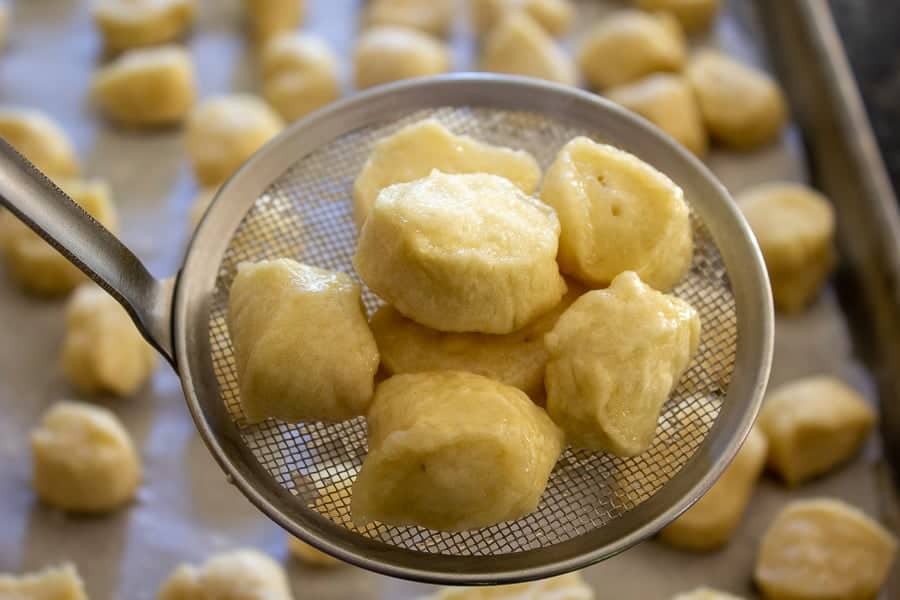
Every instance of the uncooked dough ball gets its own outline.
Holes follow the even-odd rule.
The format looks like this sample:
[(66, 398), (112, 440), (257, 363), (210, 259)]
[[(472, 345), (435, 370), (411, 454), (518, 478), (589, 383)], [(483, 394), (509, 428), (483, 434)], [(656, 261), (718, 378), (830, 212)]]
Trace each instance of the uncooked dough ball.
[(785, 125), (787, 118), (787, 108), (783, 93), (777, 84), (769, 75), (713, 50), (700, 50), (688, 63), (685, 73), (692, 85), (706, 126), (712, 138), (726, 146), (737, 149), (750, 149), (769, 143), (778, 137)]
[(141, 481), (141, 466), (130, 436), (116, 416), (111, 411), (98, 406), (75, 402), (63, 401), (55, 404), (45, 413), (39, 427), (31, 432), (32, 464), (32, 481), (36, 494), (47, 504), (66, 511), (89, 513), (106, 513), (119, 508), (132, 500)]
[(602, 20), (589, 31), (582, 42), (578, 55), (578, 62), (590, 85), (599, 90), (631, 82), (655, 72), (672, 72), (681, 70), (686, 59), (687, 48), (683, 32), (674, 17), (665, 13), (651, 14), (636, 10), (622, 10)]
[(578, 571), (555, 577), (526, 583), (496, 586), (445, 588), (421, 600), (594, 600), (595, 596), (593, 591), (586, 583)]
[(823, 498), (797, 501), (788, 504), (775, 519), (762, 538), (753, 577), (767, 600), (868, 600), (875, 598), (887, 578), (897, 547), (897, 540), (884, 527), (857, 509), (839, 500)]
[(555, 209), (562, 225), (558, 258), (561, 270), (593, 286), (604, 286), (623, 271), (635, 271), (646, 284), (664, 291), (674, 286), (689, 269), (693, 254), (693, 241), (688, 209), (682, 190), (665, 175), (638, 158), (619, 149), (578, 136), (562, 148), (545, 176), (540, 198)]
[(283, 127), (283, 121), (263, 100), (250, 95), (236, 94), (210, 98), (195, 108), (188, 120), (186, 135), (186, 145), (197, 177), (204, 186), (218, 185), (228, 178), (263, 145), (280, 132)]
[(184, 33), (192, 24), (195, 14), (195, 0), (94, 0), (93, 11), (94, 21), (102, 36), (107, 50), (116, 51), (138, 47), (157, 45), (173, 41)]
[[(25, 290), (39, 295), (54, 296), (66, 294), (86, 279), (82, 272), (11, 213), (4, 211), (0, 216), (0, 245), (9, 273)], [(104, 227), (114, 233), (117, 229), (117, 215), (106, 183), (98, 180), (79, 181), (72, 180), (61, 182), (61, 186), (71, 198)]]
[(256, 41), (263, 42), (279, 34), (296, 29), (304, 21), (305, 5), (305, 0), (244, 0), (244, 5), (247, 15), (251, 34)]
[(327, 568), (339, 566), (344, 563), (338, 559), (321, 551), (301, 540), (291, 535), (288, 535), (288, 546), (290, 554), (306, 565), (319, 568)]
[(38, 110), (8, 106), (0, 108), (0, 136), (51, 179), (58, 180), (76, 177), (81, 170), (72, 144), (65, 132), (48, 116)]
[(382, 367), (390, 374), (425, 372), (435, 370), (455, 370), (476, 373), (522, 390), (534, 400), (542, 402), (544, 394), (544, 372), (548, 356), (543, 343), (543, 335), (552, 329), (558, 318), (585, 290), (577, 284), (570, 281), (568, 291), (560, 302), (552, 309), (517, 331), (504, 335), (494, 335), (474, 333), (449, 333), (433, 330), (404, 317), (390, 305), (384, 305), (373, 315), (370, 324), (381, 355)]
[(92, 83), (92, 94), (97, 104), (111, 119), (123, 125), (137, 127), (152, 127), (179, 123), (185, 118), (193, 106), (196, 95), (193, 66), (189, 55), (184, 49), (174, 46), (131, 50), (97, 72)]
[(673, 600), (743, 600), (743, 598), (724, 592), (705, 587), (701, 587), (689, 592), (678, 594), (671, 599)]
[[(365, 414), (373, 395), (374, 378), (379, 362), (377, 347), (368, 325), (361, 300), (361, 287), (344, 273), (323, 270), (287, 259), (279, 259), (254, 263), (241, 263), (230, 291), (228, 320), (240, 388), (241, 405), (248, 420), (253, 423), (271, 417), (291, 422), (314, 421), (339, 421)], [(323, 343), (323, 332), (327, 332), (327, 343)]]
[(18, 576), (0, 574), (0, 599), (7, 600), (88, 600), (83, 583), (75, 567), (69, 563), (56, 567), (49, 567), (37, 572)]
[(416, 29), (435, 36), (443, 36), (447, 33), (453, 22), (457, 0), (371, 0), (365, 10), (364, 19), (367, 26), (395, 26)]
[(694, 93), (690, 85), (682, 76), (659, 72), (638, 81), (609, 89), (605, 95), (611, 100), (647, 119), (699, 157), (705, 156), (707, 152), (708, 142), (705, 128)]
[(660, 11), (672, 14), (680, 23), (687, 32), (696, 32), (708, 29), (719, 11), (720, 5), (720, 0), (635, 0), (636, 5), (643, 10), (655, 12)]
[(777, 387), (768, 395), (759, 416), (759, 424), (769, 441), (769, 464), (787, 483), (794, 485), (827, 472), (850, 459), (859, 449), (869, 434), (876, 420), (875, 412), (858, 393), (836, 378), (828, 376), (814, 376)]
[(480, 60), (480, 68), (486, 71), (538, 78), (566, 85), (577, 85), (577, 74), (574, 62), (538, 24), (524, 12), (514, 12), (502, 18), (485, 39)]
[(571, 0), (470, 0), (469, 4), (473, 29), (477, 32), (483, 34), (489, 31), (508, 14), (519, 11), (525, 12), (541, 26), (548, 34), (557, 37), (567, 32), (571, 25), (576, 13), (575, 7)]
[(817, 297), (835, 262), (834, 244), (835, 222), (834, 210), (826, 198), (814, 190), (802, 184), (774, 182), (752, 188), (739, 194), (736, 200), (753, 231), (763, 254), (769, 276), (776, 308), (787, 313), (800, 312)]
[(293, 600), (286, 574), (282, 566), (266, 555), (254, 549), (240, 549), (215, 555), (199, 566), (185, 564), (179, 565), (162, 585), (156, 600)]
[(718, 480), (698, 502), (660, 532), (660, 539), (670, 545), (687, 550), (700, 551), (712, 550), (725, 544), (731, 537), (746, 509), (757, 481), (765, 466), (767, 447), (766, 437), (758, 428), (753, 427), (735, 458)]
[(367, 419), (369, 450), (353, 488), (351, 509), (354, 521), (360, 523), (376, 521), (392, 525), (414, 525), (444, 531), (472, 530), (519, 518), (535, 510), (546, 485), (550, 472), (562, 450), (562, 435), (543, 411), (519, 390), (475, 374), (451, 371), (434, 372), (394, 376), (379, 385)]
[(356, 45), (353, 57), (354, 79), (357, 89), (363, 89), (404, 79), (429, 76), (444, 73), (450, 70), (450, 56), (448, 48), (438, 40), (417, 30), (392, 26), (384, 26), (370, 28), (361, 34)]
[(548, 413), (566, 434), (570, 444), (591, 450), (609, 452), (622, 456), (633, 456), (646, 450), (653, 440), (662, 405), (666, 401), (696, 352), (700, 335), (700, 320), (694, 308), (681, 299), (658, 292), (643, 283), (634, 272), (626, 272), (615, 278), (609, 288), (586, 293), (564, 312), (551, 332), (545, 335), (545, 343), (550, 356), (545, 377)]
[(354, 265), (361, 278), (373, 291), (403, 314), (421, 324), (443, 331), (494, 333), (505, 334), (520, 328), (558, 303), (567, 289), (556, 264), (559, 224), (551, 208), (524, 193), (505, 178), (486, 174), (449, 175), (434, 170), (428, 177), (408, 183), (396, 184), (382, 190), (360, 233)]
[(526, 194), (534, 194), (541, 177), (541, 170), (536, 160), (527, 152), (488, 144), (463, 135), (455, 135), (435, 119), (427, 119), (407, 126), (390, 136), (379, 140), (353, 185), (354, 218), (360, 228), (368, 215), (380, 191), (389, 185), (408, 182), (428, 176), (434, 168), (444, 173), (487, 173), (503, 177), (511, 181)]
[(324, 41), (315, 35), (302, 33), (284, 33), (273, 38), (264, 48), (261, 59), (264, 96), (286, 121), (293, 121), (337, 99), (341, 93), (337, 73), (338, 65), (337, 58)]
[(138, 390), (151, 376), (157, 364), (156, 352), (144, 339), (123, 307), (105, 291), (92, 282), (78, 288), (69, 301), (66, 310), (66, 328), (61, 357), (63, 371), (69, 383), (83, 393), (128, 396)]

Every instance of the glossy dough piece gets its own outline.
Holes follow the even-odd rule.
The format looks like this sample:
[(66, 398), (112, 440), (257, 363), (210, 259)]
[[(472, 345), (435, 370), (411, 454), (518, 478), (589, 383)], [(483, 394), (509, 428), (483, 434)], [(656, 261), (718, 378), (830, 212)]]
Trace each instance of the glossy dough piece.
[(578, 62), (583, 73), (592, 87), (598, 90), (634, 81), (652, 73), (661, 71), (672, 72), (681, 70), (686, 59), (687, 49), (683, 31), (673, 16), (664, 13), (652, 14), (636, 10), (621, 10), (602, 20), (590, 29), (582, 41), (578, 56)]
[(705, 587), (701, 587), (689, 592), (678, 594), (671, 599), (673, 600), (743, 600), (743, 598), (721, 591)]
[(54, 404), (44, 415), (40, 425), (31, 432), (32, 466), (32, 484), (37, 495), (46, 503), (61, 510), (83, 513), (106, 513), (121, 507), (133, 498), (141, 480), (141, 466), (130, 436), (113, 412), (101, 407), (82, 403), (65, 401)]
[(452, 24), (455, 16), (458, 0), (371, 0), (367, 6), (363, 17), (366, 25), (371, 27), (386, 26), (393, 26), (411, 28), (439, 37), (446, 35)]
[(195, 15), (196, 5), (194, 0), (94, 0), (93, 15), (95, 23), (102, 36), (107, 50), (119, 51), (131, 48), (157, 45), (173, 41), (184, 33), (191, 25)]
[(671, 14), (678, 20), (685, 31), (693, 33), (709, 29), (720, 8), (720, 0), (635, 0), (635, 4), (640, 8), (647, 11), (663, 11)]
[(363, 31), (357, 42), (353, 56), (354, 82), (359, 90), (399, 80), (441, 74), (450, 70), (450, 52), (446, 45), (435, 38), (417, 30), (392, 26), (380, 26)]
[(364, 414), (372, 398), (375, 373), (379, 363), (377, 347), (368, 326), (362, 304), (360, 287), (346, 274), (319, 269), (287, 259), (280, 259), (253, 263), (241, 263), (230, 290), (228, 323), (234, 350), (243, 411), (251, 423), (274, 417), (289, 422), (320, 421), (340, 421)]
[(281, 33), (292, 31), (302, 24), (305, 14), (306, 0), (242, 0), (247, 14), (249, 29), (252, 37), (258, 42), (263, 42)]
[(76, 177), (81, 170), (72, 144), (65, 132), (50, 117), (39, 111), (26, 108), (6, 106), (0, 108), (0, 136), (46, 175), (56, 181)]
[(19, 576), (0, 574), (0, 597), (4, 600), (88, 600), (83, 583), (75, 567), (68, 562), (60, 566), (46, 568), (40, 571)]
[(569, 30), (576, 13), (575, 7), (571, 0), (470, 0), (469, 5), (471, 23), (474, 30), (481, 35), (493, 29), (505, 16), (521, 10), (527, 14), (549, 34), (557, 38)]
[(359, 276), (373, 291), (407, 317), (423, 325), (443, 331), (492, 333), (503, 334), (517, 330), (558, 303), (567, 289), (556, 263), (559, 227), (555, 214), (548, 206), (525, 194), (505, 178), (484, 174), (449, 175), (434, 171), (426, 178), (385, 188), (380, 194), (361, 231), (353, 262)]
[(353, 186), (354, 218), (358, 226), (362, 226), (381, 190), (389, 185), (412, 181), (428, 176), (434, 168), (445, 173), (487, 173), (503, 177), (511, 181), (525, 193), (531, 195), (536, 189), (541, 177), (541, 170), (536, 160), (528, 152), (488, 144), (463, 135), (455, 135), (436, 119), (427, 119), (407, 126), (388, 137), (379, 140), (355, 181)]
[(751, 149), (770, 143), (779, 136), (787, 121), (787, 107), (783, 93), (774, 80), (765, 73), (712, 50), (700, 50), (692, 57), (685, 70), (686, 77), (692, 84), (706, 126), (712, 138), (723, 145), (737, 149)]
[(562, 435), (543, 411), (520, 390), (471, 373), (447, 371), (394, 376), (379, 385), (367, 419), (369, 451), (354, 486), (351, 506), (354, 522), (361, 523), (376, 521), (393, 525), (414, 525), (444, 531), (471, 530), (519, 518), (535, 510), (551, 471), (562, 449)]
[(579, 572), (573, 572), (564, 575), (532, 582), (507, 585), (460, 588), (444, 588), (434, 594), (419, 600), (594, 600), (595, 596), (593, 591), (586, 583)]
[(839, 500), (821, 498), (791, 502), (780, 512), (762, 538), (757, 558), (754, 577), (766, 600), (869, 600), (874, 599), (887, 578), (896, 553), (897, 541), (884, 527), (857, 509)]
[(123, 125), (137, 127), (152, 127), (179, 123), (185, 118), (193, 106), (196, 94), (193, 66), (188, 52), (176, 45), (157, 48), (131, 50), (97, 71), (91, 85), (93, 99), (111, 119)]
[(239, 549), (213, 556), (200, 566), (185, 564), (179, 565), (162, 585), (156, 600), (226, 600), (293, 600), (286, 574), (282, 566), (266, 555), (254, 549)]
[(486, 37), (482, 47), (480, 62), (480, 68), (486, 71), (538, 78), (566, 85), (577, 86), (577, 74), (574, 62), (552, 38), (526, 12), (516, 11), (502, 18)]
[(835, 263), (834, 237), (835, 231), (835, 217), (833, 208), (825, 197), (805, 185), (793, 183), (774, 182), (755, 187), (738, 194), (736, 200), (753, 231), (764, 257), (773, 292), (774, 303), (781, 312), (794, 313), (801, 311), (814, 301)]
[(817, 376), (795, 381), (772, 390), (768, 395), (759, 416), (759, 425), (769, 440), (769, 464), (787, 483), (794, 485), (823, 474), (848, 461), (859, 449), (871, 431), (876, 419), (875, 412), (859, 394), (841, 381), (831, 376)]
[(343, 564), (340, 560), (319, 550), (303, 541), (291, 535), (288, 535), (288, 548), (291, 555), (305, 565), (317, 568), (329, 568), (339, 566)]
[(609, 89), (605, 94), (607, 98), (646, 118), (700, 158), (706, 156), (708, 145), (707, 134), (693, 90), (688, 82), (680, 75), (664, 73), (657, 73), (638, 81)]
[(267, 43), (262, 53), (261, 62), (264, 96), (286, 121), (293, 121), (337, 99), (340, 95), (340, 87), (338, 79), (338, 61), (330, 47), (319, 36), (303, 33), (285, 33), (277, 36)]
[(700, 321), (695, 309), (682, 300), (656, 291), (646, 285), (631, 271), (617, 276), (608, 289), (585, 293), (564, 312), (551, 332), (545, 335), (545, 343), (550, 356), (545, 377), (548, 413), (566, 434), (568, 442), (578, 447), (629, 457), (648, 449), (654, 437), (661, 408), (685, 371), (699, 343)]
[(666, 176), (638, 158), (619, 149), (578, 136), (562, 148), (546, 174), (541, 191), (541, 199), (556, 210), (561, 224), (561, 234), (558, 260), (562, 271), (592, 286), (604, 286), (623, 271), (635, 271), (646, 284), (664, 291), (674, 286), (688, 270), (692, 259), (693, 245), (689, 213), (682, 190)]

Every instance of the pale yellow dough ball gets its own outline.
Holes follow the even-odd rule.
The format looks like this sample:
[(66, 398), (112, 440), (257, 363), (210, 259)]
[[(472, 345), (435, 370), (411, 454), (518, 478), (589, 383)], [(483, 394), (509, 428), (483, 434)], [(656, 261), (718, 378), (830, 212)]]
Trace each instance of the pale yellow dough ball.
[(163, 44), (173, 41), (184, 33), (191, 25), (194, 19), (196, 8), (195, 0), (94, 0), (93, 9), (93, 18), (108, 50), (119, 51), (131, 48)]
[(520, 390), (471, 373), (447, 371), (394, 376), (379, 385), (367, 418), (369, 451), (353, 488), (351, 509), (355, 523), (377, 522), (395, 525), (414, 525), (442, 531), (471, 530), (519, 518), (535, 510), (546, 485), (551, 470), (562, 450), (562, 435), (543, 411)]
[(664, 13), (652, 14), (636, 10), (622, 10), (603, 19), (588, 31), (581, 43), (578, 55), (578, 65), (592, 87), (598, 90), (631, 82), (655, 72), (672, 72), (681, 70), (685, 62), (687, 53), (686, 41), (682, 29), (673, 16)]
[(218, 191), (219, 187), (210, 187), (200, 189), (195, 196), (191, 204), (189, 215), (189, 221), (192, 230), (196, 229), (216, 195)]
[(281, 33), (292, 31), (302, 24), (305, 16), (306, 0), (243, 0), (251, 36), (258, 42), (263, 42)]
[(253, 549), (239, 549), (215, 555), (199, 566), (184, 564), (178, 566), (161, 586), (156, 600), (293, 600), (286, 574), (282, 566), (263, 553)]
[(284, 124), (280, 116), (262, 100), (251, 95), (238, 94), (214, 97), (206, 100), (194, 109), (188, 120), (185, 137), (187, 149), (197, 177), (204, 186), (218, 185), (228, 178), (261, 147), (280, 132)]
[(682, 190), (665, 175), (633, 155), (608, 145), (597, 143), (579, 136), (562, 148), (546, 174), (541, 191), (541, 200), (555, 209), (561, 224), (561, 231), (558, 261), (562, 271), (593, 286), (605, 286), (623, 271), (635, 271), (644, 282), (662, 291), (670, 289), (684, 276), (691, 264), (693, 253), (693, 241), (688, 207)]
[(765, 533), (759, 546), (753, 578), (766, 600), (870, 600), (876, 597), (887, 578), (897, 550), (897, 539), (878, 523), (857, 509), (839, 500), (819, 498), (791, 502), (778, 515)]
[(650, 121), (697, 156), (702, 158), (706, 155), (708, 147), (707, 134), (693, 90), (688, 82), (681, 75), (658, 73), (632, 83), (610, 88), (605, 94), (607, 98), (642, 116)]
[(0, 574), (0, 599), (7, 600), (88, 600), (83, 583), (76, 569), (72, 564), (67, 563), (57, 567), (49, 567), (40, 571), (19, 576)]
[(45, 413), (39, 426), (31, 432), (32, 466), (32, 484), (38, 497), (49, 505), (66, 511), (84, 513), (108, 513), (132, 501), (141, 479), (141, 466), (130, 436), (113, 413), (102, 407), (76, 402), (63, 401), (55, 404)]
[(570, 29), (576, 13), (575, 6), (571, 0), (469, 0), (470, 17), (473, 29), (478, 33), (483, 34), (493, 29), (502, 18), (514, 12), (524, 12), (533, 19), (549, 34), (555, 37), (561, 36)]
[(389, 185), (408, 182), (428, 176), (434, 168), (445, 173), (487, 173), (507, 178), (526, 194), (534, 193), (541, 178), (541, 170), (536, 160), (528, 152), (488, 144), (463, 135), (456, 135), (435, 119), (427, 119), (407, 126), (395, 133), (378, 141), (353, 184), (353, 207), (354, 219), (359, 227), (364, 223), (380, 191)]
[(574, 61), (528, 14), (518, 11), (503, 17), (487, 36), (483, 44), (479, 67), (485, 71), (531, 77), (571, 86), (577, 85), (577, 74)]
[(701, 587), (691, 591), (678, 594), (673, 597), (672, 600), (744, 600), (741, 597), (717, 590), (706, 587)]
[(876, 413), (860, 395), (837, 378), (829, 376), (814, 376), (788, 383), (772, 390), (768, 395), (759, 416), (759, 425), (770, 441), (769, 464), (787, 483), (794, 485), (828, 472), (847, 461), (858, 451), (875, 424)]
[(320, 38), (312, 34), (300, 33), (284, 33), (273, 38), (265, 45), (261, 58), (263, 92), (266, 99), (286, 121), (293, 121), (337, 99), (340, 95), (340, 87), (338, 79), (338, 61), (330, 47)]
[(304, 564), (312, 567), (321, 568), (329, 568), (339, 566), (343, 564), (340, 560), (321, 551), (294, 536), (288, 535), (288, 547), (291, 555)]
[[(347, 274), (314, 268), (286, 258), (255, 263), (241, 263), (230, 291), (228, 323), (234, 349), (242, 409), (250, 423), (272, 417), (290, 422), (313, 421), (339, 421), (365, 414), (373, 395), (374, 378), (379, 362), (377, 347), (368, 326), (361, 300), (361, 289)], [(328, 331), (328, 343), (322, 343), (321, 331)]]
[(572, 445), (590, 450), (608, 452), (621, 456), (633, 456), (646, 450), (653, 440), (662, 407), (688, 366), (698, 346), (701, 325), (696, 311), (685, 301), (656, 291), (643, 283), (634, 272), (626, 272), (615, 278), (609, 288), (586, 293), (567, 309), (544, 339), (550, 357), (545, 376), (548, 412), (556, 424), (561, 427)]
[(556, 263), (559, 227), (555, 214), (548, 206), (525, 194), (509, 181), (498, 176), (483, 174), (450, 175), (434, 171), (428, 177), (408, 183), (396, 184), (382, 190), (362, 228), (353, 262), (359, 276), (373, 291), (403, 314), (421, 324), (443, 331), (494, 333), (501, 334), (515, 331), (557, 304), (567, 289)]
[(354, 84), (359, 90), (399, 80), (441, 74), (450, 70), (450, 58), (449, 49), (437, 39), (417, 30), (393, 26), (380, 26), (366, 30), (360, 35), (353, 53)]
[[(0, 216), (0, 246), (7, 268), (13, 279), (27, 291), (38, 295), (55, 296), (67, 294), (87, 278), (82, 272), (11, 213), (4, 211)], [(117, 212), (112, 202), (108, 185), (100, 180), (90, 180), (84, 181), (71, 180), (61, 182), (61, 186), (77, 204), (108, 230), (115, 234), (118, 223)]]
[(772, 78), (762, 71), (741, 63), (714, 50), (701, 50), (692, 57), (686, 68), (685, 73), (695, 92), (703, 119), (712, 138), (725, 146), (739, 150), (756, 148), (771, 142), (779, 136), (787, 121), (787, 107), (783, 92)]
[(0, 107), (0, 136), (46, 175), (55, 181), (79, 176), (80, 168), (72, 143), (64, 131), (48, 116), (37, 110), (11, 106)]
[(91, 84), (93, 99), (107, 116), (120, 124), (135, 127), (154, 127), (180, 123), (188, 115), (195, 101), (196, 89), (193, 65), (189, 55), (184, 49), (176, 46), (166, 46), (157, 48), (137, 49), (126, 52), (113, 62), (97, 71)]
[(371, 0), (367, 5), (364, 15), (364, 20), (367, 26), (395, 26), (416, 29), (438, 37), (445, 36), (452, 25), (458, 0)]
[(595, 596), (593, 591), (584, 580), (578, 571), (559, 576), (531, 582), (507, 585), (463, 588), (446, 588), (419, 600), (594, 600)]
[(834, 266), (835, 258), (834, 242), (835, 226), (834, 210), (826, 198), (816, 191), (802, 184), (779, 182), (773, 182), (746, 190), (737, 195), (736, 200), (754, 233), (763, 254), (769, 276), (776, 308), (789, 314), (801, 311), (814, 301)]
[(720, 10), (720, 0), (635, 0), (635, 4), (643, 10), (656, 12), (661, 11), (672, 14), (687, 32), (698, 32), (708, 29)]

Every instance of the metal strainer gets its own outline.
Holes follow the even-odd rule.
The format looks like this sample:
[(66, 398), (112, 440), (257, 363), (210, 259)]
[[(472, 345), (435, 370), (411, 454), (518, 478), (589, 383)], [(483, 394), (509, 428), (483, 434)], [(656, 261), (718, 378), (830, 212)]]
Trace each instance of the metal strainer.
[[(451, 584), (500, 583), (551, 576), (608, 558), (656, 532), (702, 496), (732, 459), (755, 418), (770, 368), (773, 332), (772, 305), (763, 261), (749, 229), (727, 192), (701, 163), (643, 120), (594, 95), (532, 79), (466, 74), (397, 83), (342, 101), (294, 125), (255, 155), (222, 189), (197, 230), (179, 276), (165, 281), (156, 281), (133, 255), (7, 145), (1, 143), (0, 200), (124, 304), (149, 340), (166, 356), (181, 376), (185, 396), (199, 432), (228, 477), (261, 510), (293, 534), (342, 559), (391, 576)], [(356, 236), (349, 203), (352, 182), (378, 139), (424, 117), (435, 117), (457, 133), (531, 152), (546, 169), (561, 146), (579, 134), (619, 146), (656, 166), (682, 187), (691, 207), (696, 246), (690, 273), (673, 292), (696, 306), (704, 326), (699, 353), (663, 410), (658, 440), (649, 451), (630, 459), (568, 449), (557, 464), (537, 512), (519, 520), (465, 533), (442, 533), (414, 527), (353, 527), (349, 515), (350, 486), (366, 453), (365, 421), (361, 418), (338, 424), (287, 424), (271, 420), (249, 426), (240, 410), (233, 356), (225, 319), (229, 288), (238, 262), (288, 256), (320, 267), (350, 271)], [(380, 301), (367, 290), (364, 301), (371, 311)]]

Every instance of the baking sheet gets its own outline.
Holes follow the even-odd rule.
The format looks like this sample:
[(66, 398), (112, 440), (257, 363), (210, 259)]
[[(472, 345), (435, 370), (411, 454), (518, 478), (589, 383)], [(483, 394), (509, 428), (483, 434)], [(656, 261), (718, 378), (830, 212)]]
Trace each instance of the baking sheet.
[[(429, 587), (377, 576), (352, 567), (317, 572), (287, 559), (284, 533), (254, 509), (233, 487), (229, 486), (194, 431), (175, 375), (162, 365), (148, 388), (131, 399), (102, 401), (120, 416), (141, 450), (146, 478), (134, 506), (104, 518), (75, 518), (37, 504), (30, 490), (27, 432), (47, 406), (58, 399), (75, 396), (62, 379), (57, 359), (63, 330), (62, 303), (27, 299), (0, 275), (0, 572), (21, 572), (68, 560), (77, 564), (92, 599), (153, 599), (159, 584), (179, 561), (200, 561), (213, 552), (250, 544), (285, 560), (297, 599), (412, 599)], [(55, 116), (75, 140), (88, 174), (108, 179), (121, 212), (123, 238), (159, 277), (176, 271), (189, 231), (187, 213), (196, 190), (182, 150), (180, 132), (136, 133), (113, 130), (98, 119), (85, 99), (90, 75), (102, 53), (91, 25), (85, 0), (21, 0), (13, 3), (11, 44), (0, 56), (0, 103), (36, 106)], [(777, 511), (790, 499), (822, 495), (840, 497), (873, 515), (881, 512), (877, 473), (879, 445), (874, 439), (849, 467), (791, 493), (769, 479), (760, 485), (733, 542), (722, 551), (706, 555), (684, 554), (652, 541), (584, 571), (600, 599), (662, 599), (703, 584), (753, 597), (750, 578), (758, 540)], [(830, 291), (806, 315), (777, 321), (773, 385), (815, 373), (834, 373), (844, 378), (874, 401), (874, 387), (863, 367), (854, 359), (846, 325)], [(202, 0), (198, 24), (188, 42), (196, 64), (201, 95), (258, 89), (251, 51), (241, 33), (241, 12), (237, 0)], [(799, 132), (789, 130), (780, 144), (752, 154), (715, 153), (708, 162), (733, 192), (770, 179), (805, 179)], [(733, 2), (711, 36), (693, 43), (717, 45), (746, 61), (763, 64), (751, 2)], [(362, 4), (347, 0), (310, 0), (308, 25), (346, 55), (354, 36), (356, 12)], [(461, 25), (453, 37), (455, 67), (471, 66), (473, 49)], [(582, 2), (580, 23), (587, 23), (616, 3)], [(898, 597), (895, 588), (882, 599)]]

